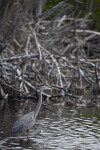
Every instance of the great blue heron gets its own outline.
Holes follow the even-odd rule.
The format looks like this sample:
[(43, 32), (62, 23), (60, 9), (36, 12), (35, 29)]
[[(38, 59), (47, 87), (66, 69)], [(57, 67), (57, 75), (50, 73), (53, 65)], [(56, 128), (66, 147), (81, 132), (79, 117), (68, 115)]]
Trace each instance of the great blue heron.
[(28, 113), (23, 116), (17, 120), (12, 129), (12, 133), (16, 133), (15, 134), (19, 133), (19, 137), (23, 131), (27, 131), (27, 137), (29, 140), (28, 134), (29, 136), (29, 131), (33, 126), (35, 122), (35, 120), (39, 112), (42, 102), (42, 96), (43, 90), (48, 89), (50, 90), (54, 88), (51, 87), (46, 85), (47, 86), (42, 86), (40, 89), (39, 96), (39, 100), (37, 105), (34, 111)]

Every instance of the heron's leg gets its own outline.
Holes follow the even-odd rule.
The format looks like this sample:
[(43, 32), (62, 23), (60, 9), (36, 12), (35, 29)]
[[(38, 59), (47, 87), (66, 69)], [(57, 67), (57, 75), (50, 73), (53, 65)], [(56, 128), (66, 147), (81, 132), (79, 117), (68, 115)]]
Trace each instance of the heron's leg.
[(21, 135), (22, 135), (22, 131), (20, 131), (18, 136), (19, 140)]
[(27, 131), (27, 139), (29, 139), (29, 128)]

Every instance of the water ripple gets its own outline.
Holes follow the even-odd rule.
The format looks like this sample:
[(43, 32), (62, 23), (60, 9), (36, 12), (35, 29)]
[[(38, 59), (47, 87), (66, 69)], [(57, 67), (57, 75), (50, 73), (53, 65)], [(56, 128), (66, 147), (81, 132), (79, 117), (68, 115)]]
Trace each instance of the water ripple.
[[(10, 125), (9, 123), (7, 127), (3, 121), (3, 125), (1, 123), (0, 128), (0, 149), (3, 150), (13, 150), (15, 149), (20, 150), (18, 149), (25, 150), (33, 150), (31, 149), (38, 150), (78, 150), (82, 149), (86, 150), (88, 149), (92, 150), (97, 149), (95, 150), (100, 150), (100, 120), (99, 115), (95, 116), (94, 115), (94, 109), (92, 113), (90, 112), (86, 109), (85, 108), (78, 111), (78, 109), (73, 110), (69, 110), (64, 106), (62, 107), (58, 106), (60, 107), (55, 106), (57, 111), (56, 113), (51, 114), (47, 117), (48, 116), (42, 116), (37, 119), (35, 126), (31, 131), (30, 136), (30, 141), (27, 141), (26, 136), (27, 135), (24, 135), (20, 138), (24, 139), (20, 142), (19, 142), (17, 137), (15, 136), (11, 136), (11, 133), (7, 134), (9, 129), (12, 125), (10, 120)], [(6, 126), (7, 131), (6, 131), (2, 128), (4, 127), (2, 126)], [(11, 117), (8, 116), (8, 119), (11, 119)]]

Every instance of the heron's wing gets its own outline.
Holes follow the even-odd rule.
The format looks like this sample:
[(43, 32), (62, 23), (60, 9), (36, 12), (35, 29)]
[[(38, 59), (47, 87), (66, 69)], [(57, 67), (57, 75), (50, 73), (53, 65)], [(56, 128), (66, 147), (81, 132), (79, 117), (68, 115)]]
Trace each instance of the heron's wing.
[(31, 113), (28, 113), (19, 119), (14, 125), (12, 129), (12, 132), (17, 133), (17, 132), (26, 130), (32, 128), (33, 124), (34, 126), (35, 121), (34, 112), (29, 112)]

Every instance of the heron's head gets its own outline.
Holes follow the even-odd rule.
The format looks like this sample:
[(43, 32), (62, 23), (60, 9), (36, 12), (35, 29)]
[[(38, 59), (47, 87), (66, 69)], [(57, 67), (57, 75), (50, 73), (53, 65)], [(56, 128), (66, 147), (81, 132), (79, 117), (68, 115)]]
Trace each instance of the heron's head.
[(39, 89), (43, 91), (44, 90), (60, 90), (60, 89), (53, 87), (49, 85), (44, 85)]
[(46, 90), (52, 90), (52, 87), (48, 85), (44, 85), (42, 86), (41, 86), (40, 90), (43, 90), (41, 91)]

